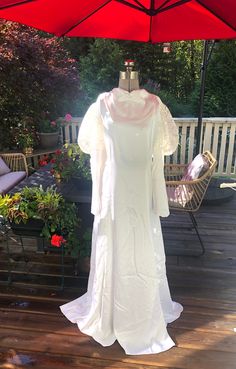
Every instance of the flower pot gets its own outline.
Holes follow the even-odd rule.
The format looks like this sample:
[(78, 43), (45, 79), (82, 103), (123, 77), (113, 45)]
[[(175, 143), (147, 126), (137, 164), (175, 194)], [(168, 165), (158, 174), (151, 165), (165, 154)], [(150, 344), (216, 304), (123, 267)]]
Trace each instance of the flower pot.
[(45, 148), (45, 149), (57, 147), (59, 139), (59, 131), (55, 132), (47, 133), (38, 133), (39, 141), (40, 139), (40, 144), (41, 148)]
[(62, 178), (60, 173), (56, 171), (53, 173), (53, 177), (54, 176), (56, 182), (59, 183), (62, 181)]
[(25, 147), (27, 148), (23, 148), (23, 153), (26, 155), (31, 155), (33, 152), (33, 148), (31, 147)]
[(25, 223), (21, 222), (18, 224), (13, 221), (14, 222), (10, 222), (11, 229), (14, 234), (20, 236), (39, 237), (41, 236), (41, 233), (44, 226), (44, 222), (42, 220), (38, 219), (30, 219)]

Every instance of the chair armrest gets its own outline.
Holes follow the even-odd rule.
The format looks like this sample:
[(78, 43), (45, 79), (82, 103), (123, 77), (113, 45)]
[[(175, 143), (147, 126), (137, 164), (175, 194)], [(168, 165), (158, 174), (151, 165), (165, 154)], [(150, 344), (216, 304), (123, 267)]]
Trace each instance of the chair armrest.
[(28, 168), (26, 158), (24, 154), (22, 153), (4, 153), (0, 155), (6, 163), (13, 172), (16, 171), (25, 171), (27, 176), (28, 176)]

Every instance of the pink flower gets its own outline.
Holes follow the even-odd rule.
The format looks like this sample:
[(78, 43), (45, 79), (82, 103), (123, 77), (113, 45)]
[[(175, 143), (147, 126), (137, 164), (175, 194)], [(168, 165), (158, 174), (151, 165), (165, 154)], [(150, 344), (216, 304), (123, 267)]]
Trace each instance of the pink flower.
[(71, 113), (70, 115), (68, 112), (65, 116), (65, 120), (66, 122), (70, 122), (72, 119)]
[(51, 126), (55, 127), (57, 123), (55, 121), (51, 121), (50, 125), (51, 123)]

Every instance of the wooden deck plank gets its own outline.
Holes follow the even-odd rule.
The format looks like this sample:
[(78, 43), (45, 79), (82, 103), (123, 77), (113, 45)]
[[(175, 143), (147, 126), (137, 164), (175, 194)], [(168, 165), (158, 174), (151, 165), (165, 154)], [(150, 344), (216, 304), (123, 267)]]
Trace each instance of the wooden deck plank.
[[(57, 332), (53, 333), (36, 332), (6, 329), (1, 329), (2, 335), (0, 339), (0, 346), (7, 349), (12, 348), (15, 350), (24, 350), (25, 346), (29, 351), (36, 352), (44, 352), (56, 354), (64, 354), (74, 356), (98, 357), (103, 359), (119, 361), (130, 363), (136, 363), (148, 365), (156, 365), (159, 358), (165, 366), (170, 367), (178, 363), (178, 358), (185, 353), (189, 357), (193, 353), (198, 352), (199, 367), (202, 369), (222, 369), (222, 367), (235, 369), (236, 356), (235, 349), (235, 338), (227, 336), (226, 337), (211, 333), (205, 334), (197, 332), (193, 332), (190, 338), (189, 331), (183, 331), (179, 330), (175, 337), (178, 346), (172, 349), (172, 355), (167, 352), (161, 353), (157, 355), (145, 355), (133, 356), (125, 355), (122, 349), (117, 342), (111, 346), (107, 347), (102, 347), (91, 338), (82, 334), (74, 335), (61, 335)], [(202, 356), (208, 357), (214, 364), (214, 366), (209, 365), (209, 362), (202, 362), (203, 366), (200, 366)], [(182, 366), (188, 368), (189, 366)]]
[[(103, 368), (110, 369), (150, 369), (160, 368), (160, 366), (148, 365), (136, 363), (122, 363), (122, 361), (118, 361), (105, 360), (101, 358), (97, 357), (96, 358), (80, 357), (63, 355), (59, 355), (44, 353), (46, 354), (37, 353), (33, 353), (25, 350), (21, 350), (18, 354), (28, 355), (33, 361), (33, 367), (36, 367), (38, 369), (62, 369), (60, 368), (66, 369), (70, 368), (89, 369), (94, 368), (99, 369)], [(12, 352), (8, 353), (2, 353), (2, 360), (0, 356), (0, 363), (1, 361), (6, 364), (3, 364), (0, 368), (5, 369), (10, 369), (8, 361), (12, 356)], [(161, 366), (161, 369), (177, 369), (177, 367), (171, 367)], [(25, 369), (25, 366), (19, 367), (17, 365), (17, 369)], [(179, 366), (178, 369), (182, 369)]]
[[(1, 308), (0, 323), (1, 328), (14, 329), (21, 329), (25, 331), (30, 331), (56, 332), (60, 334), (65, 334), (75, 335), (80, 334), (74, 324), (68, 324), (68, 322), (58, 309), (53, 313), (50, 311), (44, 313), (35, 311), (28, 308), (24, 308), (16, 310), (14, 308), (8, 309)], [(216, 309), (208, 309), (196, 307), (191, 307), (184, 305), (184, 312), (179, 319), (169, 325), (173, 329), (179, 329), (193, 330), (201, 332), (210, 332), (222, 334), (230, 333), (231, 335), (236, 325), (236, 315), (234, 311), (227, 311), (223, 312)]]
[[(60, 282), (60, 255), (36, 253), (36, 245), (34, 241), (26, 240), (26, 250), (29, 257), (28, 274), (24, 271), (25, 264), (20, 258), (20, 250), (17, 238), (12, 236), (11, 243), (12, 265), (15, 269), (13, 286), (8, 287), (5, 282), (7, 277), (7, 260), (4, 243), (0, 241), (0, 354), (0, 368), (10, 368), (7, 359), (12, 353), (30, 355), (35, 362), (31, 365), (38, 369), (66, 369), (73, 368), (86, 369), (90, 368), (123, 369), (236, 369), (236, 356), (236, 240), (236, 198), (225, 205), (202, 207), (196, 216), (200, 231), (206, 247), (206, 254), (200, 258), (181, 256), (167, 256), (167, 273), (173, 299), (183, 304), (184, 311), (180, 318), (167, 327), (177, 346), (166, 352), (156, 355), (127, 356), (118, 343), (105, 348), (96, 343), (93, 339), (79, 332), (76, 326), (67, 321), (59, 309), (59, 305), (78, 297), (86, 291), (87, 276), (82, 274), (74, 276), (74, 264), (70, 258), (66, 256), (66, 287), (63, 292), (58, 289)], [(196, 251), (199, 244), (187, 214), (177, 213), (162, 221), (166, 251), (183, 253)], [(18, 366), (14, 369), (22, 369), (27, 366)]]

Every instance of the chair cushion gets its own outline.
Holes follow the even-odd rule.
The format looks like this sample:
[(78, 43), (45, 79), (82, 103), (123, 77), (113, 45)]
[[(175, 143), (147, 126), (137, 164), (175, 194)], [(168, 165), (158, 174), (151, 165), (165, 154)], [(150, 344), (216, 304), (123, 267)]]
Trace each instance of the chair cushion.
[(11, 172), (0, 176), (0, 193), (3, 194), (7, 193), (10, 190), (22, 180), (26, 177), (26, 172), (24, 171), (17, 171), (15, 172)]
[(8, 173), (11, 171), (10, 169), (2, 158), (1, 156), (0, 159), (0, 176)]
[(172, 206), (171, 205), (175, 207), (184, 208), (186, 205), (191, 199), (193, 195), (193, 191), (189, 189), (187, 185), (180, 185), (177, 187), (171, 187), (167, 186), (167, 190), (168, 202), (170, 206)]
[(193, 162), (189, 163), (181, 180), (185, 181), (189, 181), (194, 180), (202, 176), (209, 168), (209, 163), (205, 156), (201, 154), (199, 154), (191, 161)]
[[(176, 207), (185, 207), (187, 203), (191, 200), (194, 194), (192, 188), (188, 184), (184, 185), (179, 184), (176, 188), (174, 187), (167, 187), (168, 202)], [(197, 179), (206, 173), (209, 168), (209, 164), (206, 158), (202, 154), (198, 154), (193, 160), (187, 167), (181, 181), (192, 181)]]

